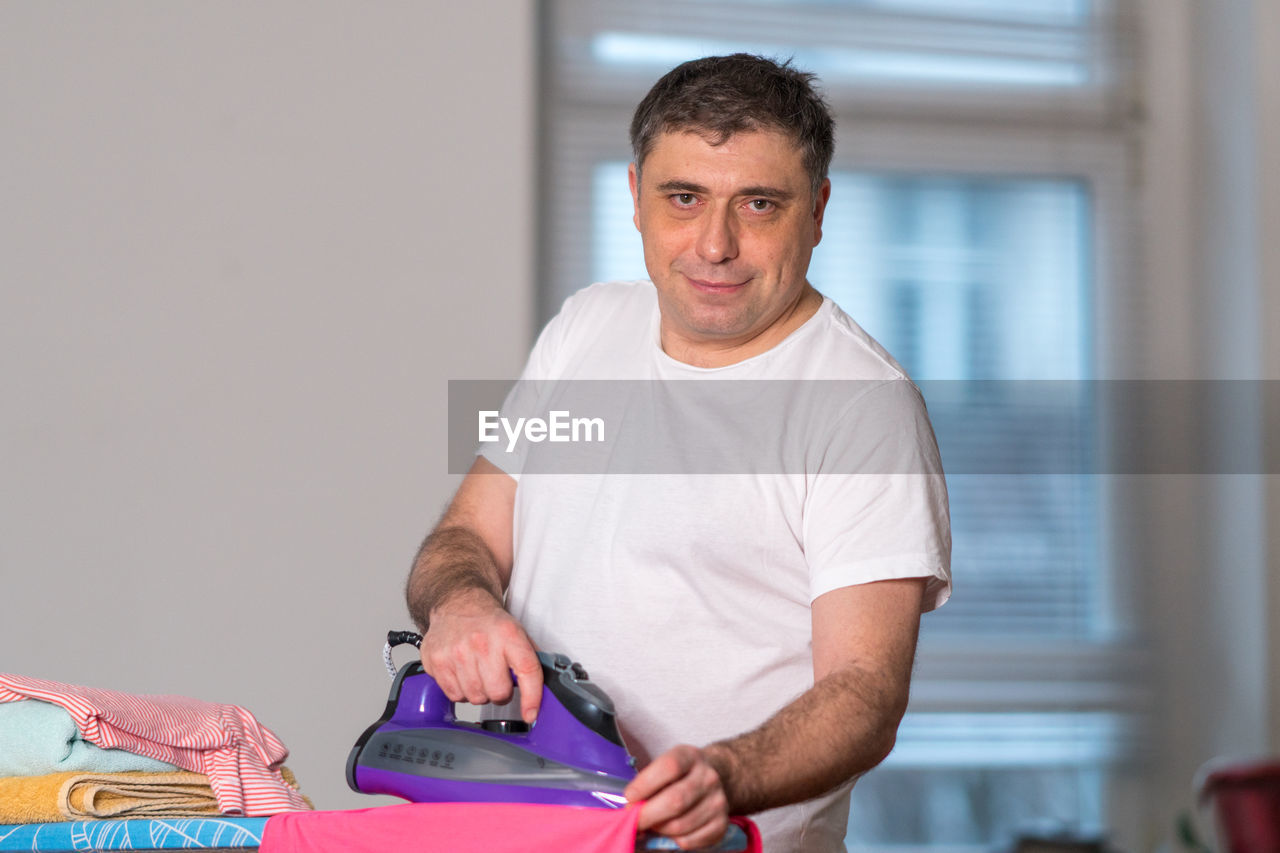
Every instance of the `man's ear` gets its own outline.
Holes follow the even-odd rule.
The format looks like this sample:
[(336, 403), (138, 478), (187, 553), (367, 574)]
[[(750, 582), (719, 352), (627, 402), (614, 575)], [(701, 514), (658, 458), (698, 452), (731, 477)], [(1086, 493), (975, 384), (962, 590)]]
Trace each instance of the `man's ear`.
[(822, 227), (825, 208), (829, 200), (831, 189), (831, 184), (829, 178), (824, 178), (817, 195), (814, 206), (814, 238), (813, 245), (816, 246), (820, 243), (822, 236)]
[(638, 231), (640, 229), (639, 220), (639, 175), (637, 166), (634, 162), (629, 164), (628, 169), (628, 180), (633, 202), (633, 223)]

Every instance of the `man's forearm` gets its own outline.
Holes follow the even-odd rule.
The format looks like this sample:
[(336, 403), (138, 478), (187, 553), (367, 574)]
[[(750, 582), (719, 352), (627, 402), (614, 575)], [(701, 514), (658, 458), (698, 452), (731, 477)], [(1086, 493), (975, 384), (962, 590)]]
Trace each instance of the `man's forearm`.
[(757, 729), (705, 748), (706, 757), (719, 773), (727, 794), (731, 814), (750, 814), (824, 794), (881, 762), (893, 747), (898, 726), (906, 707), (907, 691), (905, 685), (888, 684), (885, 678), (851, 667), (831, 673)]
[(500, 603), (503, 597), (503, 582), (495, 557), (480, 535), (465, 526), (441, 526), (428, 536), (419, 550), (406, 587), (406, 597), (410, 614), (420, 631), (427, 631), (433, 610), (457, 593), (468, 590), (480, 590), (490, 594)]

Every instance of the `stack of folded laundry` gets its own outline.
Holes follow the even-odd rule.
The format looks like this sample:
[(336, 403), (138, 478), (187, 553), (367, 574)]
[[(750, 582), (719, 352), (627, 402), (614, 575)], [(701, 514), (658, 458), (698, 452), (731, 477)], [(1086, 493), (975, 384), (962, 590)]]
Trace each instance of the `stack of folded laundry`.
[(298, 792), (296, 781), (283, 763), (288, 753), (277, 737), (243, 708), (172, 696), (140, 696), (0, 673), (0, 825), (107, 819), (159, 819), (226, 815), (255, 817), (311, 808), (310, 802)]

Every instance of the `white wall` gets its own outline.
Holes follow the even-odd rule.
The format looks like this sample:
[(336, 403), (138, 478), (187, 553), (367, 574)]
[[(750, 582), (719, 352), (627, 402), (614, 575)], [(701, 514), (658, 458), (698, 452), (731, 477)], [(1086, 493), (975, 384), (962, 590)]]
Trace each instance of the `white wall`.
[(42, 2), (0, 3), (0, 603), (0, 670), (137, 692), (174, 693), (248, 706), (293, 749), (290, 764), (319, 807), (338, 808), (375, 802), (345, 790), (344, 761), (354, 738), (381, 712), (389, 682), (379, 658), (385, 629), (408, 626), (400, 591), (413, 552), (453, 489), (444, 458), (446, 380), (516, 375), (532, 337), (533, 18), (527, 4), (403, 3), (309, 2)]
[[(1276, 57), (1280, 50), (1280, 7), (1268, 0), (1145, 0), (1143, 174), (1147, 361), (1152, 379), (1280, 379), (1275, 333), (1280, 316), (1280, 267), (1276, 257), (1280, 186), (1277, 178), (1280, 114)], [(1141, 529), (1148, 632), (1158, 699), (1154, 712), (1153, 761), (1140, 781), (1146, 813), (1144, 843), (1169, 836), (1177, 810), (1192, 806), (1194, 773), (1207, 761), (1222, 757), (1253, 757), (1280, 752), (1280, 656), (1275, 625), (1280, 624), (1279, 478), (1264, 476), (1258, 475), (1150, 477), (1143, 484)], [(1208, 414), (1209, 440), (1224, 449), (1276, 453), (1275, 421), (1231, 422)]]
[[(1280, 314), (1280, 145), (1280, 4), (1258, 2), (1253, 35), (1258, 113), (1258, 162), (1259, 204), (1257, 230), (1260, 241), (1259, 279), (1261, 284), (1260, 324), (1263, 328), (1262, 376), (1273, 380), (1280, 379)], [(1266, 649), (1268, 658), (1269, 710), (1269, 749), (1280, 754), (1280, 475), (1267, 477), (1267, 583), (1269, 587)], [(1280, 411), (1273, 409), (1263, 414), (1264, 446), (1270, 460), (1280, 460)]]

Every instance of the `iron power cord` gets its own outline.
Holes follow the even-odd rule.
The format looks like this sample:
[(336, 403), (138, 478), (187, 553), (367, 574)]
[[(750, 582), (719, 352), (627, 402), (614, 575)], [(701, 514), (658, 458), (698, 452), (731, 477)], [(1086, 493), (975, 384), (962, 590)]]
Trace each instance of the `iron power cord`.
[(409, 631), (394, 631), (388, 631), (386, 643), (383, 650), (383, 659), (389, 673), (393, 679), (398, 672), (392, 657), (392, 649), (397, 646), (407, 644), (420, 647), (423, 637), (415, 632)]

